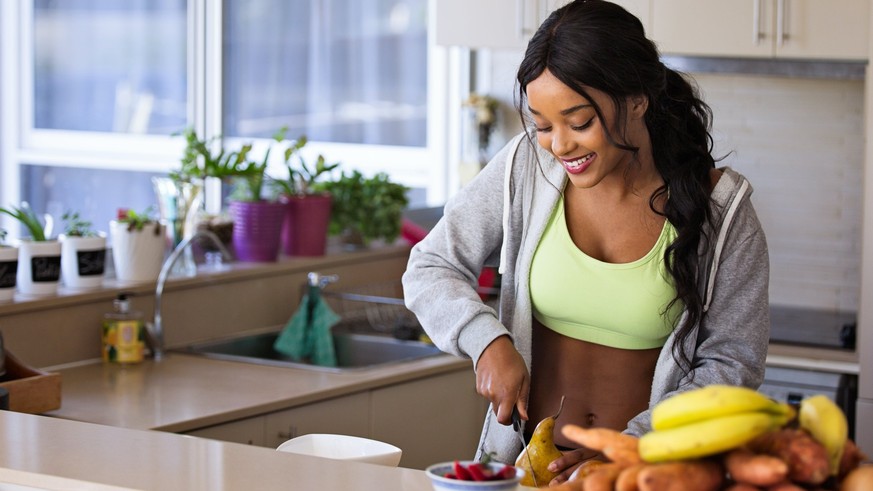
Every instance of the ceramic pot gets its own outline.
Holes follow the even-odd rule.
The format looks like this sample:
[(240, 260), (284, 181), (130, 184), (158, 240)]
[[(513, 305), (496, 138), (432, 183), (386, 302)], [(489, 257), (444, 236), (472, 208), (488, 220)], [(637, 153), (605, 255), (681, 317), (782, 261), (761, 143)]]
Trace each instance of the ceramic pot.
[(61, 265), (61, 243), (56, 240), (39, 241), (21, 240), (19, 248), (17, 279), (17, 290), (24, 295), (43, 296), (56, 294), (60, 283)]
[(18, 266), (18, 248), (10, 246), (0, 246), (0, 301), (6, 301), (11, 300), (14, 296), (16, 285), (16, 278)]
[(121, 283), (139, 283), (156, 282), (163, 263), (166, 246), (163, 226), (155, 222), (148, 223), (140, 230), (128, 230), (128, 223), (111, 220), (110, 225), (110, 233), (112, 244), (112, 254), (116, 277)]
[(106, 235), (102, 232), (95, 236), (88, 237), (61, 235), (59, 238), (61, 242), (61, 278), (65, 287), (72, 289), (93, 289), (102, 285), (105, 270), (106, 248)]
[(236, 256), (239, 261), (250, 262), (275, 262), (278, 257), (282, 227), (288, 207), (284, 203), (265, 201), (250, 202), (242, 201), (232, 201), (229, 206), (229, 211), (234, 223), (233, 230), (233, 245)]
[(320, 256), (325, 255), (332, 200), (329, 194), (320, 195), (284, 196), (279, 200), (287, 205), (287, 212), (282, 229), (282, 252), (289, 256)]

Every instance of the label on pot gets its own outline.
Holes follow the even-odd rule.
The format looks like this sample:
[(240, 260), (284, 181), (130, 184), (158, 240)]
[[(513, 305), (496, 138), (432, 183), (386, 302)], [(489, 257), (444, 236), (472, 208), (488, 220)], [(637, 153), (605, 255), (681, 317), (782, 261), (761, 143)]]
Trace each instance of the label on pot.
[(54, 282), (59, 281), (61, 269), (61, 256), (35, 256), (31, 258), (31, 266), (32, 280), (34, 283), (45, 282)]
[(101, 276), (104, 274), (106, 249), (100, 249), (98, 250), (81, 250), (77, 251), (77, 262), (78, 272), (80, 276)]
[(12, 261), (0, 261), (0, 288), (11, 288), (16, 286), (16, 278), (18, 266), (18, 260)]

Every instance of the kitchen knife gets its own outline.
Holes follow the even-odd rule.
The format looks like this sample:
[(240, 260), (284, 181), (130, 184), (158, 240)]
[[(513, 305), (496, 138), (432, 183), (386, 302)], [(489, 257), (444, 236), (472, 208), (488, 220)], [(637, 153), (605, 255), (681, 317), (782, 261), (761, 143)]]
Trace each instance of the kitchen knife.
[(534, 470), (530, 454), (526, 450), (527, 445), (524, 439), (521, 428), (521, 421), (520, 414), (517, 407), (514, 406), (512, 414), (512, 424), (513, 430), (516, 434), (522, 445), (522, 452), (525, 452), (535, 487), (539, 487)]

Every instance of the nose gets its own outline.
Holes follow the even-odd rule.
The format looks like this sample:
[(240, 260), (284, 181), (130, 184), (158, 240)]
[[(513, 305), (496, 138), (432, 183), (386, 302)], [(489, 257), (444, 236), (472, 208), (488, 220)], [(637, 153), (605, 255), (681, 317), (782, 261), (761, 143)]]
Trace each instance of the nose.
[(567, 155), (574, 149), (574, 143), (571, 137), (567, 133), (566, 131), (560, 130), (553, 130), (551, 145), (551, 149), (554, 155), (559, 156)]

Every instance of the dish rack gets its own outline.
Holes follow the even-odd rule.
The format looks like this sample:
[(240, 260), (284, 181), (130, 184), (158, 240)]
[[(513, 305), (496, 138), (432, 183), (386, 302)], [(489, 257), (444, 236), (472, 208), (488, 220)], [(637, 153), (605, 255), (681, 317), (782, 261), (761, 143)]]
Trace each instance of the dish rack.
[(342, 319), (341, 328), (353, 331), (386, 333), (402, 339), (418, 339), (423, 331), (414, 314), (405, 307), (401, 282), (396, 282), (369, 284), (363, 286), (345, 289), (324, 288), (321, 294), (328, 304)]

